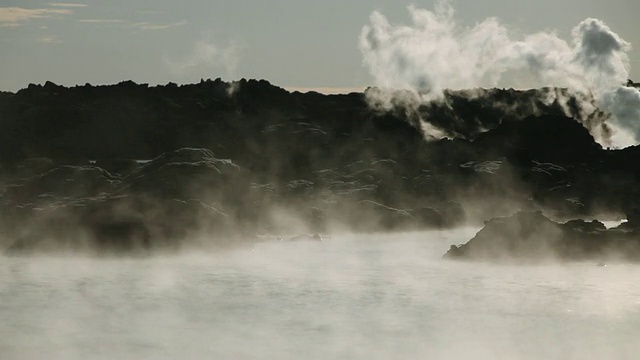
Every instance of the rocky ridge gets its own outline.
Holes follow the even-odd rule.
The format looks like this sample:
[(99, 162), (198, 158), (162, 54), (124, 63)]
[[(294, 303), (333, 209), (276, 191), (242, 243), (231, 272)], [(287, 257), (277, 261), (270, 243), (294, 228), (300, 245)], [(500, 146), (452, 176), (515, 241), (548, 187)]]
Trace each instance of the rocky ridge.
[(572, 220), (565, 223), (554, 222), (546, 217), (539, 211), (530, 212), (524, 211), (505, 217), (495, 218), (485, 222), (485, 226), (468, 243), (461, 245), (452, 245), (445, 258), (454, 259), (531, 262), (564, 260), (579, 261), (597, 261), (603, 264), (609, 261), (640, 261), (640, 223), (635, 218), (614, 228), (607, 229), (604, 224), (596, 220), (588, 222), (583, 220)]
[[(12, 93), (0, 93), (0, 242), (3, 248), (18, 251), (43, 248), (89, 248), (103, 252), (179, 248), (185, 241), (225, 243), (285, 229), (320, 232), (336, 226), (365, 231), (441, 228), (508, 214), (520, 209), (540, 210), (555, 219), (626, 215), (640, 200), (640, 147), (609, 151), (597, 143), (591, 134), (606, 134), (606, 114), (585, 111), (581, 104), (588, 101), (560, 88), (523, 91), (495, 89), (445, 93), (445, 100), (406, 111), (402, 106), (384, 110), (370, 107), (369, 97), (377, 90), (342, 95), (290, 92), (263, 81), (245, 80), (230, 84), (217, 79), (190, 85), (150, 86), (128, 82), (107, 86), (62, 87), (49, 82)], [(424, 120), (447, 136), (442, 139), (427, 139), (421, 125)]]

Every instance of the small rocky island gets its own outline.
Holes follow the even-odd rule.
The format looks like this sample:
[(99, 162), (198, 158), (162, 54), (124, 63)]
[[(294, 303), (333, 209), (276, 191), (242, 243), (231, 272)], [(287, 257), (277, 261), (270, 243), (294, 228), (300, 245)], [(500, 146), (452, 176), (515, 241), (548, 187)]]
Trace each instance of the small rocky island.
[(467, 243), (459, 246), (453, 245), (444, 257), (448, 259), (526, 261), (562, 260), (581, 261), (587, 260), (606, 261), (616, 260), (629, 261), (640, 261), (640, 219), (636, 214), (630, 215), (628, 221), (608, 230), (603, 223), (595, 220), (589, 222), (582, 220), (573, 220), (563, 223), (555, 222), (546, 217), (539, 211), (521, 211), (507, 217), (494, 218), (486, 222), (484, 227)]

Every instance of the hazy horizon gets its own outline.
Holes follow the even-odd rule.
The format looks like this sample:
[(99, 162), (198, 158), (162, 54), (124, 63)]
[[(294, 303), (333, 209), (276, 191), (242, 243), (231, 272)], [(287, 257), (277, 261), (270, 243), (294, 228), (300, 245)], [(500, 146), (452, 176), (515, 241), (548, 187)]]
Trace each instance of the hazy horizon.
[[(60, 85), (111, 84), (126, 80), (149, 84), (192, 83), (203, 79), (220, 77), (228, 81), (244, 78), (264, 79), (288, 89), (319, 90), (329, 93), (359, 89), (379, 83), (365, 63), (359, 39), (364, 27), (369, 26), (373, 12), (384, 15), (393, 27), (412, 28), (412, 13), (406, 9), (410, 4), (418, 9), (434, 10), (438, 1), (398, 2), (387, 0), (340, 3), (334, 0), (320, 3), (302, 3), (291, 0), (281, 0), (267, 3), (251, 0), (228, 2), (189, 1), (180, 3), (163, 0), (131, 3), (120, 0), (106, 3), (93, 0), (69, 2), (27, 1), (0, 1), (0, 41), (4, 50), (0, 55), (0, 90), (16, 91), (32, 83), (51, 81)], [(640, 3), (629, 0), (619, 0), (605, 4), (595, 1), (570, 0), (559, 3), (550, 1), (522, 2), (491, 0), (482, 4), (466, 1), (449, 1), (455, 12), (455, 31), (469, 30), (493, 17), (509, 31), (510, 38), (516, 41), (541, 32), (556, 34), (559, 39), (571, 43), (572, 29), (588, 17), (599, 19), (629, 44), (634, 45), (640, 42), (634, 15), (640, 13)], [(632, 48), (628, 52), (631, 80), (640, 81), (638, 52)]]

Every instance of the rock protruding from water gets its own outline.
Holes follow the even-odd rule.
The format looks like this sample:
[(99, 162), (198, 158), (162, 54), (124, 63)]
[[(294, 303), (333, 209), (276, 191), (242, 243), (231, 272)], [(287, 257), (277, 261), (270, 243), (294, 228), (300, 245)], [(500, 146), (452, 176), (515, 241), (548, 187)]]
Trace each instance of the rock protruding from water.
[(286, 240), (289, 242), (303, 242), (307, 241), (318, 242), (323, 242), (322, 237), (317, 233), (315, 233), (311, 235), (300, 235), (292, 237)]
[(445, 255), (446, 258), (500, 261), (505, 260), (537, 261), (544, 260), (640, 260), (640, 229), (621, 226), (617, 228), (608, 229), (600, 222), (596, 220), (589, 222), (582, 220), (572, 220), (565, 223), (558, 223), (551, 220), (538, 211), (521, 211), (510, 216), (492, 219), (486, 222), (484, 227), (467, 243), (459, 246), (453, 245)]

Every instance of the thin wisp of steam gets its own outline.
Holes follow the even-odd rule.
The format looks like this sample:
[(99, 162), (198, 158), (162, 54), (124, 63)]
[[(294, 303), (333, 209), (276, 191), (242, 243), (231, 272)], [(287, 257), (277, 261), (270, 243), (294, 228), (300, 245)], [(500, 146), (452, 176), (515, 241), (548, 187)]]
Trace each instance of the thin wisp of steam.
[[(626, 146), (640, 141), (640, 93), (637, 89), (624, 87), (628, 79), (630, 64), (628, 53), (632, 46), (610, 29), (603, 21), (592, 18), (585, 19), (573, 29), (570, 43), (551, 32), (541, 32), (516, 39), (505, 25), (495, 18), (488, 18), (472, 27), (464, 27), (455, 22), (453, 7), (446, 1), (440, 1), (433, 11), (412, 6), (408, 7), (412, 23), (408, 25), (392, 25), (384, 15), (376, 11), (372, 13), (369, 24), (362, 28), (359, 45), (364, 63), (373, 77), (376, 85), (384, 89), (397, 89), (410, 90), (411, 96), (400, 103), (442, 101), (444, 91), (482, 87), (504, 87), (529, 88), (550, 86), (567, 87), (594, 97), (599, 108), (612, 114), (610, 126), (619, 132), (611, 139), (614, 146)], [(379, 91), (368, 94), (374, 106), (390, 109), (399, 102), (396, 98), (401, 93), (390, 91)]]
[(209, 36), (196, 42), (190, 52), (177, 60), (165, 58), (165, 63), (174, 76), (181, 77), (197, 74), (201, 75), (212, 70), (222, 70), (227, 76), (234, 77), (239, 57), (239, 47), (235, 42), (231, 42), (227, 45), (223, 46), (215, 43), (209, 39), (212, 36)]

